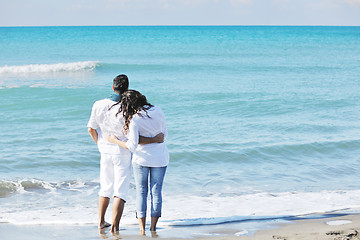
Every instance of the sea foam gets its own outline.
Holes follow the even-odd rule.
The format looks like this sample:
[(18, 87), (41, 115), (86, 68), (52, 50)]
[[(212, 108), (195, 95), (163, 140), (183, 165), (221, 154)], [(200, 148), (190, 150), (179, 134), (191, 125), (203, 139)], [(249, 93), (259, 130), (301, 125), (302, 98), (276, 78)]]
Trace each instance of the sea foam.
[(34, 64), (24, 65), (10, 66), (6, 65), (4, 66), (0, 66), (0, 74), (9, 73), (14, 73), (12, 74), (21, 73), (40, 73), (63, 72), (68, 72), (87, 71), (91, 71), (96, 68), (99, 64), (99, 62), (97, 61), (80, 61), (78, 62), (63, 63), (49, 64)]
[(352, 223), (352, 221), (346, 220), (334, 220), (336, 221), (332, 221), (326, 222), (327, 225), (334, 226), (342, 225)]
[[(159, 225), (163, 227), (209, 225), (236, 222), (248, 222), (283, 221), (299, 216), (325, 213), (350, 209), (360, 209), (358, 201), (360, 194), (360, 190), (302, 192), (262, 193), (235, 196), (182, 196), (164, 192), (163, 205), (164, 210), (162, 220)], [(31, 179), (25, 180), (2, 182), (0, 185), (3, 191), (8, 191), (2, 197), (3, 202), (0, 208), (1, 215), (0, 222), (4, 222), (16, 224), (96, 224), (97, 205), (96, 201), (98, 189), (98, 182), (80, 180), (60, 182), (50, 182)], [(122, 224), (129, 226), (137, 223), (134, 215), (135, 203), (134, 188), (131, 188), (127, 206), (122, 219)], [(22, 213), (18, 215), (19, 205)], [(39, 202), (39, 197), (44, 200)]]

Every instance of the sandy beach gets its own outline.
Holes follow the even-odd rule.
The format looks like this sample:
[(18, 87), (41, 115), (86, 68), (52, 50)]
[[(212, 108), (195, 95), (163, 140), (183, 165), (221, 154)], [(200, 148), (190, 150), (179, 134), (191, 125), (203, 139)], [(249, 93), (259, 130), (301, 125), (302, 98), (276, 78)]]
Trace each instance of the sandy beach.
[(314, 219), (298, 220), (293, 222), (289, 224), (283, 224), (276, 228), (269, 230), (260, 231), (256, 232), (254, 236), (247, 236), (239, 237), (239, 239), (249, 240), (253, 239), (260, 240), (270, 239), (285, 240), (341, 240), (360, 239), (360, 215), (345, 215), (343, 216), (334, 217), (328, 218)]
[[(360, 215), (343, 215), (337, 214), (337, 216), (329, 215), (331, 217), (312, 219), (305, 217), (301, 220), (289, 221), (285, 223), (273, 224), (266, 230), (261, 230), (257, 231), (253, 234), (242, 235), (241, 229), (237, 228), (240, 223), (233, 223), (210, 226), (186, 227), (167, 229), (161, 229), (156, 233), (151, 233), (148, 231), (146, 236), (137, 235), (136, 228), (128, 229), (122, 229), (119, 233), (115, 234), (110, 233), (108, 228), (99, 232), (96, 226), (90, 225), (84, 226), (48, 225), (16, 225), (5, 223), (0, 224), (1, 239), (25, 240), (65, 239), (69, 240), (74, 239), (80, 240), (99, 239), (119, 239), (140, 240), (153, 238), (157, 238), (167, 240), (193, 239), (206, 240), (228, 240), (232, 239), (247, 240), (266, 240), (270, 239), (283, 240), (351, 240), (360, 239)], [(200, 228), (203, 236), (199, 236), (198, 232)]]

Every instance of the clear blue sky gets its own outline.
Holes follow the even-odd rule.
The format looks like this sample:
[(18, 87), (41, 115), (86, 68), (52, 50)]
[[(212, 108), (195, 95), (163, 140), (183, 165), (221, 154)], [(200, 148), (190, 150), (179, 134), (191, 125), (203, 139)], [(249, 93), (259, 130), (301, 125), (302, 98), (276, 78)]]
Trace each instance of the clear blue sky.
[(0, 26), (54, 26), (83, 25), (341, 25), (360, 26), (360, 0), (0, 0)]

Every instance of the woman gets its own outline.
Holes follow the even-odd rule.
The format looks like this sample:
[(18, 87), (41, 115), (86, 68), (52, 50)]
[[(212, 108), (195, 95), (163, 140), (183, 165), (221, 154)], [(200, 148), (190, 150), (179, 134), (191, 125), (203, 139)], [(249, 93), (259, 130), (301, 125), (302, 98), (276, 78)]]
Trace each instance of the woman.
[(124, 118), (125, 122), (123, 129), (124, 133), (128, 138), (127, 142), (120, 141), (116, 136), (112, 135), (108, 138), (109, 141), (129, 150), (133, 153), (132, 159), (134, 175), (136, 186), (136, 214), (139, 221), (140, 230), (141, 234), (145, 234), (148, 188), (150, 182), (151, 210), (151, 222), (150, 231), (156, 231), (156, 227), (159, 217), (161, 217), (162, 201), (162, 193), (161, 195), (163, 181), (167, 166), (169, 162), (169, 154), (165, 143), (157, 143), (142, 145), (138, 145), (139, 136), (153, 137), (160, 133), (164, 133), (164, 138), (166, 138), (167, 133), (164, 114), (160, 108), (152, 105), (147, 101), (146, 97), (137, 91), (133, 90), (128, 90), (123, 94), (117, 114), (122, 114)]

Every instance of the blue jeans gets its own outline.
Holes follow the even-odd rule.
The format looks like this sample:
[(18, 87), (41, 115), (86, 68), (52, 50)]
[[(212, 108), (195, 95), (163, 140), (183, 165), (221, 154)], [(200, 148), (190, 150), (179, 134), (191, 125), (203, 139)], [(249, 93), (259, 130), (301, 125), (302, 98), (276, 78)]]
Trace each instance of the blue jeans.
[(162, 189), (163, 181), (167, 167), (147, 167), (139, 165), (134, 162), (133, 167), (134, 175), (136, 187), (136, 214), (137, 218), (142, 218), (146, 217), (147, 207), (147, 201), (149, 182), (149, 176), (150, 178), (150, 185), (151, 207), (151, 217), (161, 217), (162, 201)]

